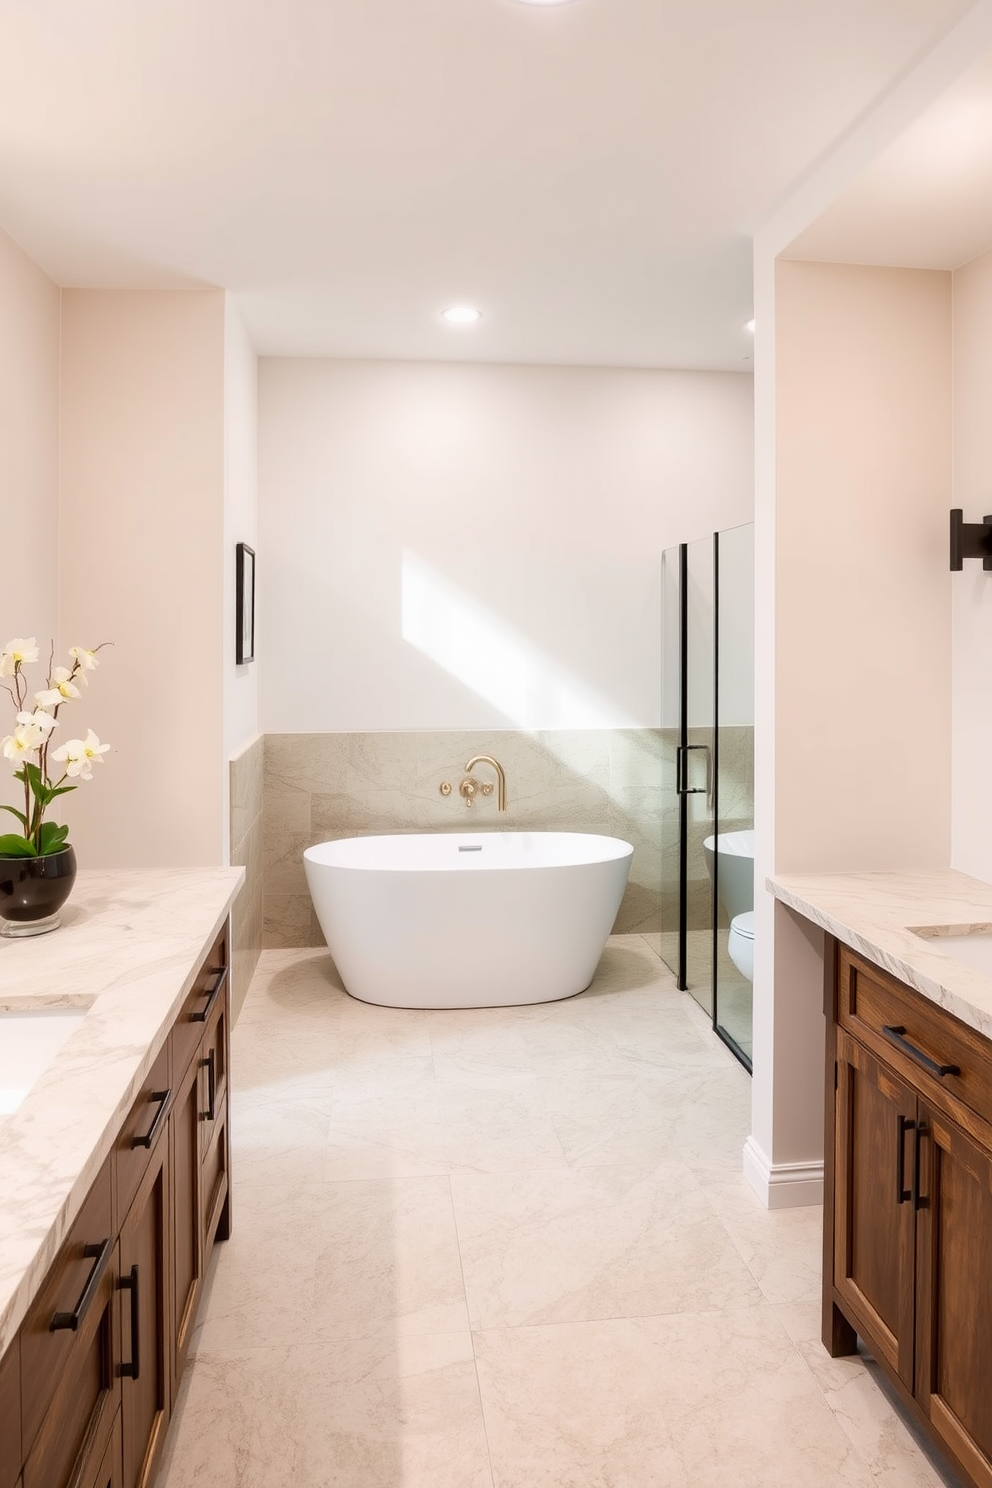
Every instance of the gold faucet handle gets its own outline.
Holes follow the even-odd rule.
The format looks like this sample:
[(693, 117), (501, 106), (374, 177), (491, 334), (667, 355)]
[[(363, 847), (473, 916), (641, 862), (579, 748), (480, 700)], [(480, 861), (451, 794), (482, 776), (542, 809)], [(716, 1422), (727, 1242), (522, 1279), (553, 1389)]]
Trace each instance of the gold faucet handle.
[(466, 777), (461, 782), (459, 786), (459, 791), (465, 801), (466, 806), (471, 807), (479, 788), (478, 783), (473, 777)]
[(492, 782), (484, 782), (481, 787), (481, 792), (484, 796), (488, 797), (492, 795), (494, 790), (494, 786)]

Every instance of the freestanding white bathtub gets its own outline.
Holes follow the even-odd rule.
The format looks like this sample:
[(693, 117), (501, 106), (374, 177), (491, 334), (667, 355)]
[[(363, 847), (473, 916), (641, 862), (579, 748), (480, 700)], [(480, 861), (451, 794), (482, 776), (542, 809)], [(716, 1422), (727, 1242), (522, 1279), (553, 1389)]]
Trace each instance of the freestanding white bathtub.
[(347, 991), (357, 999), (386, 1006), (416, 1008), (465, 1008), (536, 1003), (571, 997), (590, 984), (625, 891), (633, 847), (617, 838), (577, 833), (482, 832), (470, 834), (390, 835), (342, 839), (313, 846), (304, 852), (305, 871), (316, 914)]

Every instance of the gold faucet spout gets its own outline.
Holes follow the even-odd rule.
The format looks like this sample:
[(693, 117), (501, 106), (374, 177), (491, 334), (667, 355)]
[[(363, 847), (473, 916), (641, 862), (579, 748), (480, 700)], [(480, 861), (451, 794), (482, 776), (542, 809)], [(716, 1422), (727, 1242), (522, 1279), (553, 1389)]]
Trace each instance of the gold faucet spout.
[(466, 774), (470, 774), (474, 766), (481, 764), (489, 764), (497, 774), (498, 787), (497, 810), (503, 813), (506, 809), (506, 779), (504, 770), (500, 763), (493, 757), (489, 755), (479, 755), (472, 758), (466, 766)]

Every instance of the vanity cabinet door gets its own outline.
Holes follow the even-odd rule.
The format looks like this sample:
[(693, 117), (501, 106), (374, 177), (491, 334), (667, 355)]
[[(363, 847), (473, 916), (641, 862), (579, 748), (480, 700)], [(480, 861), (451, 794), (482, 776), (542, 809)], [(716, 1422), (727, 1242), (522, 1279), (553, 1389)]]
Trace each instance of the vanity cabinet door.
[(230, 1232), (229, 1187), (229, 996), (226, 986), (217, 1000), (205, 1028), (198, 1058), (200, 1073), (200, 1127), (203, 1266), (205, 1271), (214, 1238), (228, 1238)]
[(171, 1399), (174, 1404), (188, 1349), (202, 1284), (203, 1266), (200, 1155), (200, 1069), (198, 1056), (193, 1057), (179, 1081), (170, 1121), (169, 1139), (172, 1197), (172, 1314)]
[(101, 1170), (20, 1329), (23, 1473), (24, 1488), (63, 1488), (76, 1483), (84, 1466), (102, 1457), (120, 1404), (120, 1380), (115, 1367), (119, 1349), (116, 1236), (111, 1225), (111, 1163), (108, 1159)]
[(992, 1153), (927, 1104), (921, 1102), (920, 1119), (925, 1138), (918, 1236), (918, 1327), (916, 1396), (932, 1425), (977, 1485), (992, 1488), (992, 1389), (990, 1385), (990, 1346), (992, 1323)]
[(120, 1232), (121, 1349), (120, 1360), (124, 1488), (143, 1488), (152, 1481), (161, 1453), (170, 1415), (171, 1338), (170, 1334), (171, 1288), (170, 1178), (168, 1142), (158, 1143)]
[(119, 1411), (114, 1423), (113, 1434), (101, 1459), (74, 1484), (72, 1488), (123, 1488), (122, 1473), (122, 1434), (121, 1415)]
[(917, 1098), (913, 1090), (857, 1041), (838, 1028), (835, 1125), (834, 1287), (847, 1315), (909, 1390), (913, 1385), (915, 1294), (915, 1246), (916, 1218), (912, 1182), (916, 1170)]

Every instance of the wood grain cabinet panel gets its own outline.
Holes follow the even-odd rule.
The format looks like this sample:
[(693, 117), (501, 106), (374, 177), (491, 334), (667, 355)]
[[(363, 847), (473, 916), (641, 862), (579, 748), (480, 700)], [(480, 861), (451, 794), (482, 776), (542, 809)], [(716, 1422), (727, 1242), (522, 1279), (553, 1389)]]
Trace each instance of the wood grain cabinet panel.
[(173, 1404), (186, 1359), (203, 1280), (203, 1263), (200, 1160), (200, 1070), (196, 1054), (190, 1061), (178, 1085), (170, 1123), (170, 1158), (172, 1178), (172, 1231), (173, 1265), (171, 1289), (173, 1314), (172, 1355)]
[(877, 1350), (908, 1388), (913, 1385), (914, 1321), (915, 1216), (908, 1179), (914, 1153), (907, 1164), (907, 1148), (914, 1146), (916, 1097), (911, 1088), (843, 1032), (838, 1038), (835, 1152), (834, 1284), (860, 1331), (871, 1332)]
[(984, 1113), (992, 1113), (992, 1044), (884, 972), (843, 949), (828, 956), (827, 1127), (833, 1141), (824, 1166), (830, 1180), (825, 1197), (824, 1344), (833, 1355), (852, 1351), (860, 1334), (892, 1379), (909, 1409), (973, 1488), (992, 1488), (992, 1129)]
[(115, 1147), (116, 1197), (115, 1216), (118, 1228), (126, 1216), (143, 1177), (154, 1149), (165, 1136), (171, 1103), (171, 1056), (167, 1041), (144, 1082), (141, 1093), (134, 1102), (122, 1128)]
[(13, 1488), (19, 1479), (22, 1460), (21, 1439), (20, 1358), (19, 1340), (15, 1338), (14, 1343), (0, 1362), (0, 1488)]
[(121, 1377), (121, 1409), (124, 1488), (146, 1488), (153, 1478), (162, 1450), (171, 1410), (170, 1374), (171, 1370), (171, 1228), (168, 1143), (160, 1143), (148, 1165), (120, 1234), (121, 1349), (118, 1370)]

